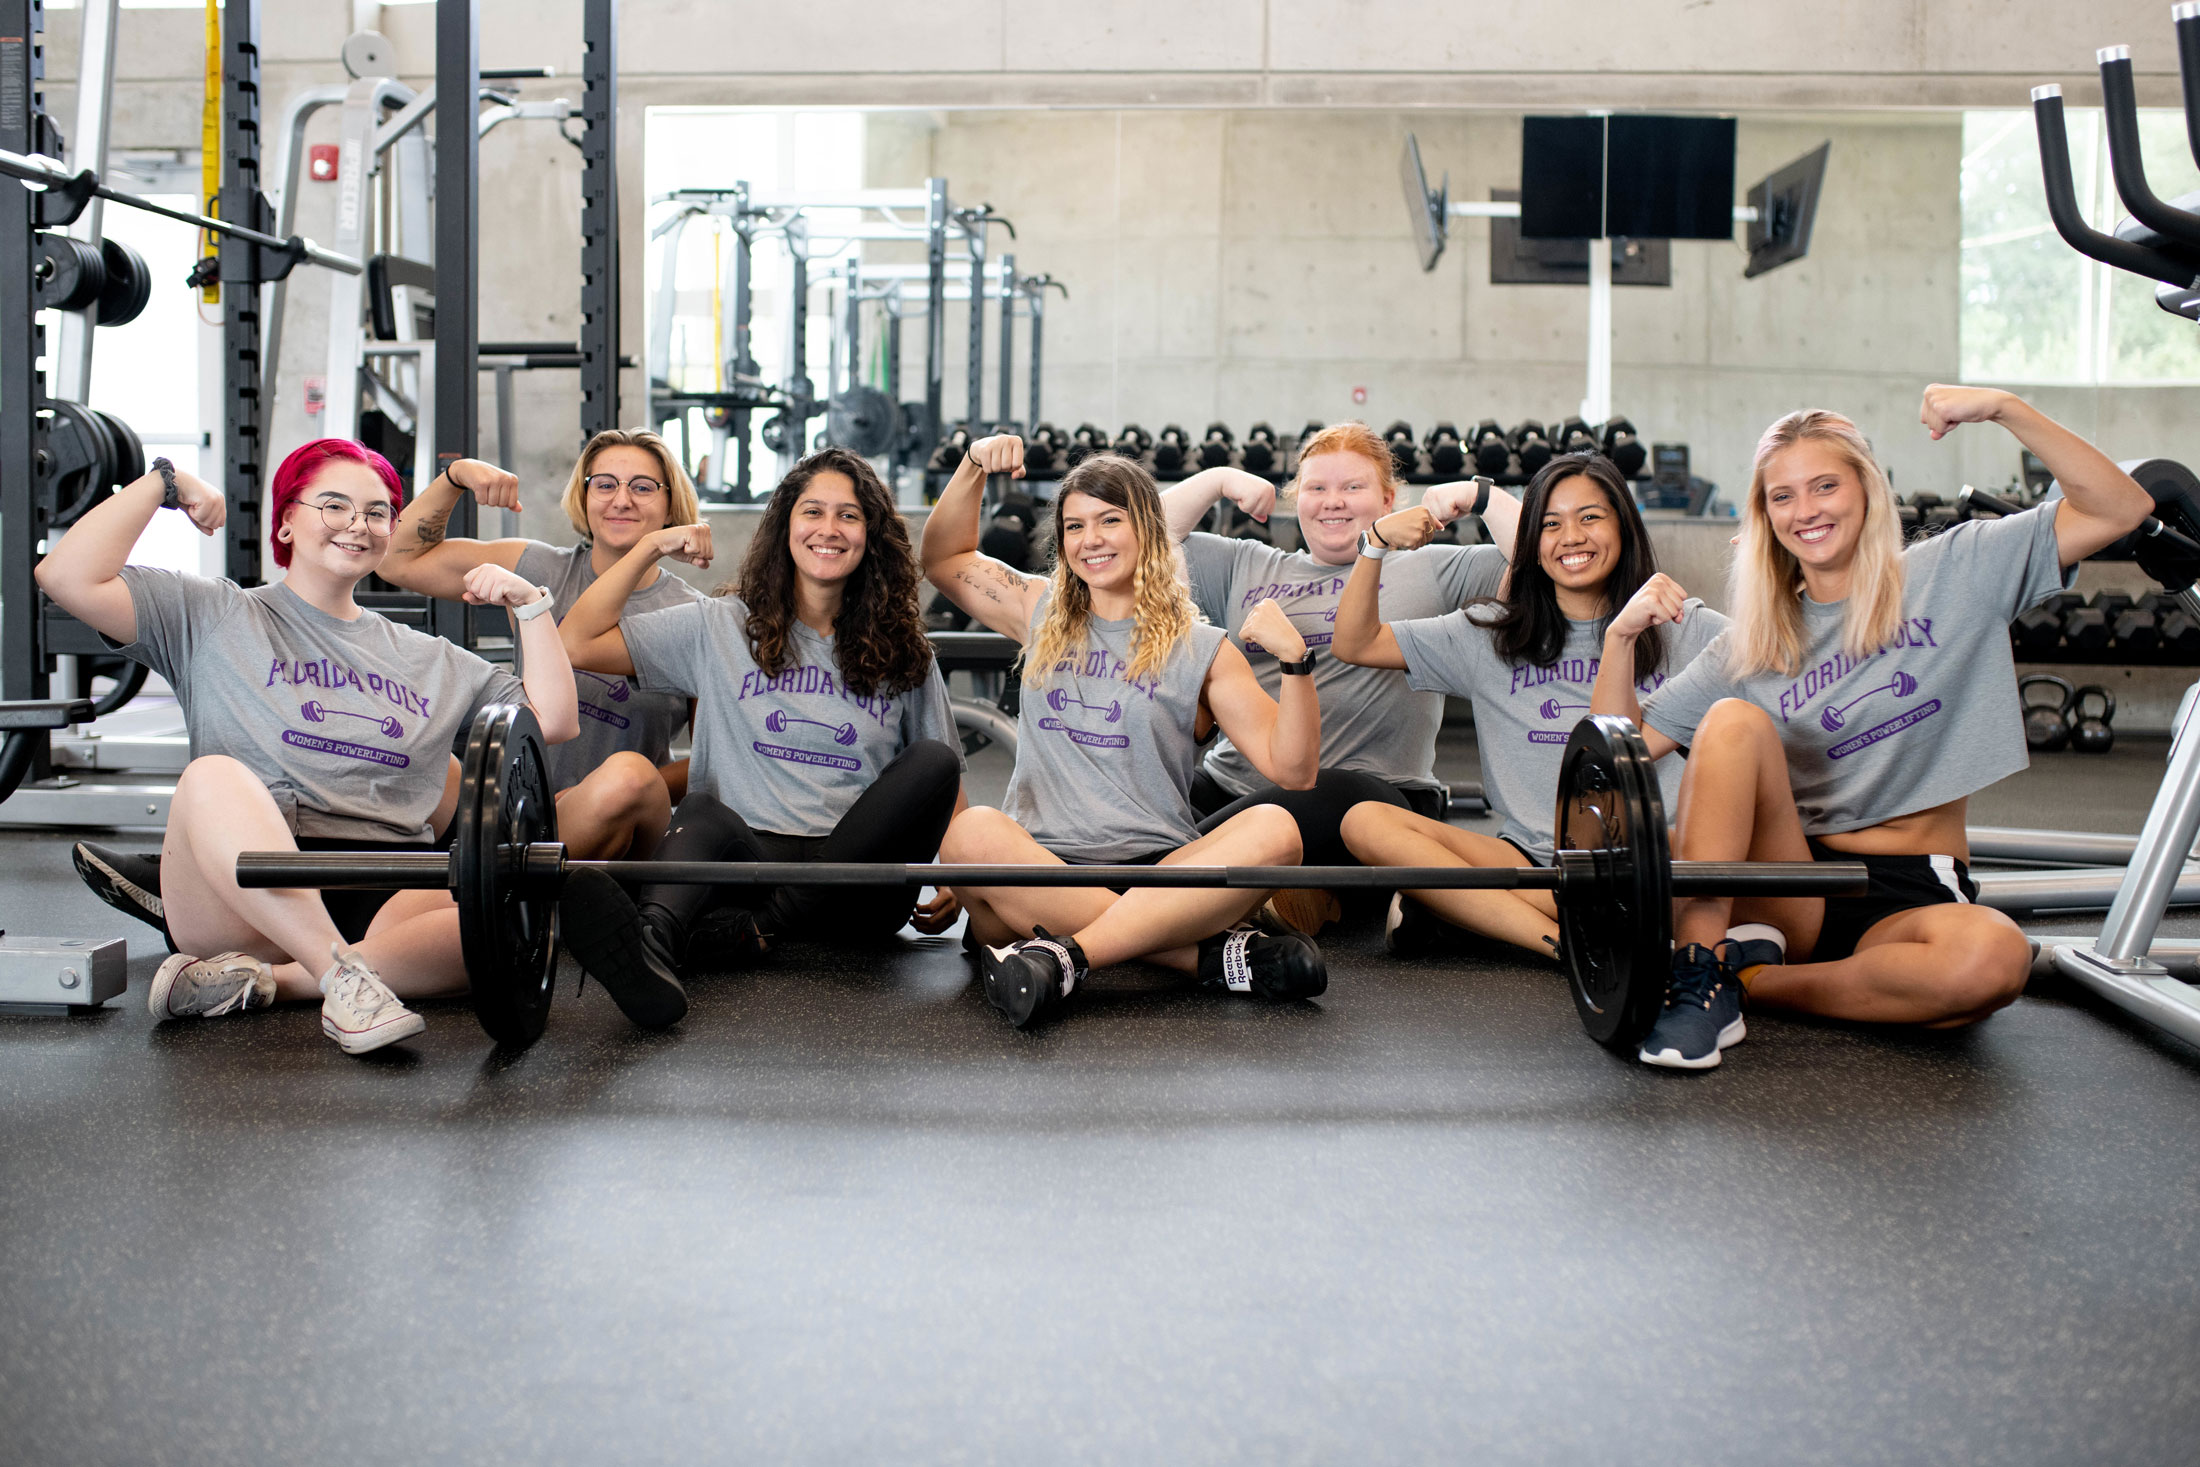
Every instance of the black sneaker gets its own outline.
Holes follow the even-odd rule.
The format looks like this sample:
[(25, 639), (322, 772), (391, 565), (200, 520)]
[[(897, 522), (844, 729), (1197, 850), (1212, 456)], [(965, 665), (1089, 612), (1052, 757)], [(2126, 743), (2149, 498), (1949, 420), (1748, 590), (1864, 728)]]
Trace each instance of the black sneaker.
[[(757, 965), (769, 950), (769, 943), (762, 933), (753, 909), (728, 902), (708, 910), (698, 922), (684, 949), (684, 966), (687, 970), (722, 971), (742, 969)], [(663, 927), (675, 925), (669, 914), (662, 914), (662, 908), (643, 908), (646, 926), (651, 912), (661, 913)]]
[(160, 894), (160, 858), (158, 854), (121, 853), (90, 842), (78, 842), (72, 850), (73, 863), (82, 880), (104, 903), (165, 932), (164, 906)]
[(1084, 954), (1073, 938), (1052, 936), (1042, 928), (1035, 928), (1035, 937), (998, 948), (980, 945), (978, 954), (985, 991), (989, 1002), (1019, 1029), (1034, 1027), (1060, 1009), (1090, 966)]
[(1281, 1002), (1317, 997), (1326, 991), (1326, 966), (1315, 941), (1296, 930), (1276, 935), (1253, 927), (1242, 927), (1199, 943), (1199, 978), (1203, 984), (1219, 984), (1232, 993)]
[(1387, 953), (1396, 957), (1418, 957), (1434, 952), (1444, 944), (1450, 925), (1424, 904), (1402, 892), (1394, 893), (1385, 921), (1384, 944)]
[(1675, 952), (1667, 996), (1661, 1014), (1637, 1054), (1644, 1063), (1671, 1068), (1701, 1070), (1718, 1066), (1723, 1049), (1741, 1041), (1747, 1033), (1742, 1013), (1742, 987), (1734, 971), (1721, 962), (1713, 950), (1693, 943)]
[(603, 871), (585, 868), (569, 872), (557, 906), (564, 939), (587, 974), (596, 978), (624, 1014), (639, 1027), (661, 1030), (679, 1021), (687, 1012), (688, 1000), (668, 936), (659, 930), (660, 924), (645, 922), (630, 895)]

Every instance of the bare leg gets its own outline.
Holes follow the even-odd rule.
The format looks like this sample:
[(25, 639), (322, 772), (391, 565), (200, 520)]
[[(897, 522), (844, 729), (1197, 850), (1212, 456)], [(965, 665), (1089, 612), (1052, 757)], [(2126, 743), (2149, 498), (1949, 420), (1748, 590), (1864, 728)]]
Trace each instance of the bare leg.
[[(994, 887), (957, 890), (982, 941), (1001, 941), (1010, 936), (1028, 936), (1035, 924), (1074, 936), (1094, 968), (1139, 958), (1192, 974), (1198, 972), (1197, 942), (1230, 927), (1266, 900), (1266, 891), (1135, 888), (1119, 897), (1104, 889)], [(1279, 807), (1258, 805), (1167, 856), (1161, 864), (1296, 865), (1301, 847), (1295, 821)], [(1063, 864), (999, 810), (975, 806), (956, 817), (942, 846), (942, 860), (954, 863)]]
[[(1517, 867), (1525, 864), (1519, 852), (1503, 840), (1462, 830), (1389, 804), (1368, 802), (1352, 807), (1341, 826), (1346, 845), (1367, 866), (1420, 866)], [(1455, 925), (1546, 956), (1556, 956), (1559, 938), (1555, 902), (1548, 891), (1446, 888), (1406, 892)]]
[(557, 795), (559, 834), (574, 859), (646, 859), (653, 853), (669, 825), (672, 806), (666, 783), (658, 769), (639, 753), (615, 753), (578, 784)]
[[(1751, 704), (1731, 699), (1714, 704), (1701, 723), (1686, 761), (1672, 850), (1677, 861), (1803, 861), (1813, 859), (1793, 801), (1784, 751), (1770, 716)], [(1716, 946), (1736, 922), (1768, 923), (1786, 935), (1790, 955), (1808, 955), (1823, 921), (1824, 899), (1789, 897), (1740, 900), (1721, 895), (1676, 900), (1674, 931), (1676, 945)]]
[(1753, 974), (1749, 989), (1751, 1001), (1847, 1020), (1957, 1027), (1980, 1021), (2021, 995), (2030, 964), (2031, 946), (2014, 922), (1998, 911), (1974, 905), (1949, 903), (1910, 909), (1884, 918), (1865, 932), (1853, 954), (1837, 961), (1764, 967)]

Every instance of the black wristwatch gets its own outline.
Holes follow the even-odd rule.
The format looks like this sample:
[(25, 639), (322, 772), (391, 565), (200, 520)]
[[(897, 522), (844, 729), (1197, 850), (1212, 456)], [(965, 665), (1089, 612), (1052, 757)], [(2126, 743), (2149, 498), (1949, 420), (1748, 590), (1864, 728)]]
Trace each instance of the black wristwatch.
[(164, 457), (156, 457), (149, 466), (159, 474), (164, 486), (164, 494), (160, 507), (168, 509), (182, 509), (175, 477), (175, 469), (171, 461)]
[(1316, 649), (1309, 648), (1303, 658), (1296, 662), (1284, 662), (1279, 660), (1278, 666), (1281, 673), (1287, 676), (1308, 676), (1313, 672), (1317, 661)]
[(1487, 508), (1495, 482), (1487, 476), (1476, 476), (1475, 481), (1478, 489), (1477, 498), (1467, 513), (1479, 518)]

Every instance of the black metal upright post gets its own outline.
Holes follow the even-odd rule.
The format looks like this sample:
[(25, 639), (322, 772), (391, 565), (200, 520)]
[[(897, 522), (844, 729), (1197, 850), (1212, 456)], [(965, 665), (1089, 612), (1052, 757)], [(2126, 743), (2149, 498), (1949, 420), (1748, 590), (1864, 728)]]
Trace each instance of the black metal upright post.
[(1016, 420), (1012, 406), (1014, 322), (1016, 313), (1017, 280), (1014, 254), (1003, 254), (1000, 265), (999, 310), (998, 422), (1015, 431)]
[(1035, 277), (1029, 288), (1029, 383), (1027, 401), (1027, 411), (1030, 427), (1035, 429), (1042, 418), (1041, 398), (1044, 301), (1044, 277)]
[[(0, 696), (14, 700), (46, 697), (47, 681), (39, 636), (38, 595), (33, 577), (39, 537), (33, 481), (37, 361), (43, 352), (31, 268), (34, 196), (28, 189), (10, 179), (0, 184)], [(32, 119), (42, 104), (42, 0), (0, 0), (0, 148), (25, 154), (37, 151)]]
[[(225, 573), (241, 585), (261, 584), (264, 484), (268, 468), (260, 309), (261, 246), (224, 235), (218, 249), (223, 305), (224, 378), (223, 487), (228, 499), (225, 529)], [(273, 234), (276, 222), (261, 187), (260, 0), (222, 0), (222, 158), (219, 214), (223, 219)]]
[(925, 440), (921, 451), (928, 455), (934, 445), (947, 436), (943, 416), (946, 234), (949, 223), (949, 203), (945, 178), (928, 179), (927, 226), (928, 279), (926, 322)]
[[(435, 344), (434, 445), (439, 468), (475, 455), (478, 432), (478, 262), (477, 258), (478, 192), (479, 0), (438, 0), (436, 26)], [(430, 599), (430, 631), (470, 647), (475, 644), (474, 621), (462, 603)], [(476, 504), (470, 495), (460, 495), (447, 533), (468, 538), (476, 533)]]
[(970, 256), (967, 329), (967, 386), (968, 420), (973, 440), (984, 434), (983, 400), (984, 336), (986, 289), (986, 225), (980, 216), (965, 223)]
[(618, 0), (587, 0), (584, 8), (582, 216), (581, 379), (581, 432), (584, 441), (593, 434), (619, 426), (620, 271), (618, 238), (617, 123), (617, 52)]

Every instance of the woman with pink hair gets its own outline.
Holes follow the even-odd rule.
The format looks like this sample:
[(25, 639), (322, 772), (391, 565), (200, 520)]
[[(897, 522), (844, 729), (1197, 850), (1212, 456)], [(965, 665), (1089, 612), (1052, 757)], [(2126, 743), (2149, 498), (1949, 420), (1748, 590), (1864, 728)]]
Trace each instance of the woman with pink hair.
[(1704, 1070), (1744, 1036), (1743, 1000), (1846, 1020), (1956, 1027), (1981, 1020), (2019, 996), (2030, 964), (2029, 942), (2002, 913), (1978, 906), (1967, 869), (1967, 796), (2027, 764), (2007, 623), (2064, 586), (2070, 567), (2133, 531), (2153, 506), (2149, 494), (2092, 445), (2004, 390), (1933, 385), (1925, 391), (1920, 418), (1936, 441), (1960, 424), (1996, 422), (2047, 465), (2063, 496), (1996, 521), (1969, 521), (1905, 550), (1891, 487), (1854, 422), (1830, 411), (1795, 411), (1771, 425), (1759, 442), (1731, 576), (1730, 628), (1639, 707), (1628, 679), (1599, 680), (1592, 711), (1637, 718), (1653, 757), (1686, 748), (1673, 854), (1682, 860), (1860, 861), (1871, 873), (1868, 893), (1839, 899), (1694, 897), (1676, 902), (1673, 970), (1665, 1007), (1639, 1055), (1647, 1064)]
[(148, 522), (165, 507), (185, 513), (203, 534), (216, 534), (227, 516), (223, 493), (163, 460), (82, 518), (36, 568), (37, 582), (56, 603), (172, 684), (185, 719), (192, 757), (178, 781), (163, 842), (159, 898), (173, 954), (156, 973), (148, 1001), (156, 1018), (221, 1017), (287, 1000), (319, 999), (324, 1031), (348, 1054), (364, 1053), (421, 1032), (425, 1023), (403, 1000), (466, 989), (455, 904), (446, 891), (350, 892), (239, 888), (234, 875), (238, 853), (256, 850), (429, 849), (451, 813), (446, 776), (451, 746), (485, 704), (527, 701), (553, 744), (578, 732), (575, 682), (541, 590), (506, 568), (484, 565), (467, 578), (466, 601), (511, 608), (526, 671), (519, 679), (464, 650), (359, 607), (353, 592), (383, 561), (403, 498), (397, 474), (383, 457), (348, 440), (320, 439), (296, 449), (274, 473), (267, 501), (272, 556), (286, 578), (257, 587), (125, 563)]

